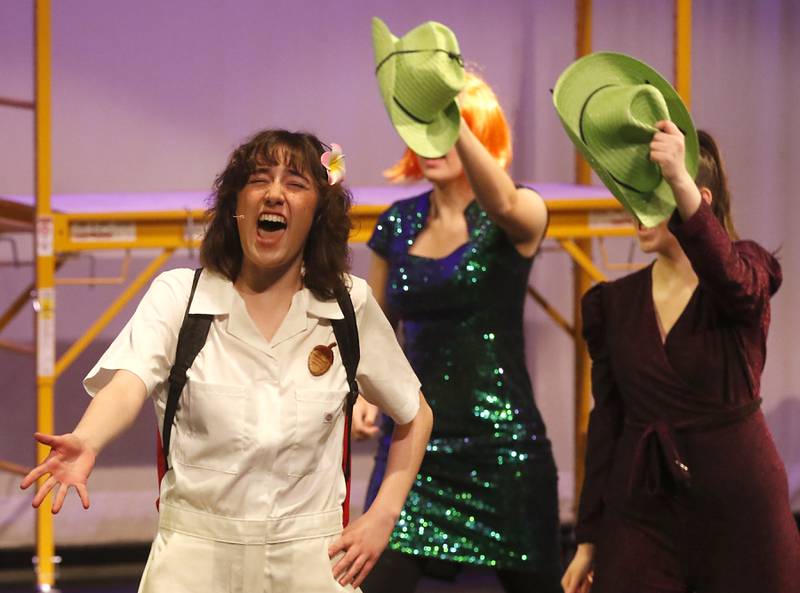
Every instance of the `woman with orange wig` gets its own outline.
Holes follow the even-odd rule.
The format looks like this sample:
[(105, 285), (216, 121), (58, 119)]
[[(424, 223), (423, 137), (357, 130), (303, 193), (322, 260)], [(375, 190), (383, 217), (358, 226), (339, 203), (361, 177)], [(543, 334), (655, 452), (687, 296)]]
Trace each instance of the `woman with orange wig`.
[[(368, 279), (375, 296), (392, 322), (402, 328), (405, 352), (423, 386), (437, 418), (423, 464), (393, 532), (389, 546), (362, 587), (365, 593), (412, 592), (424, 574), (453, 578), (464, 564), (494, 568), (505, 591), (559, 592), (557, 481), (554, 461), (542, 418), (535, 404), (524, 357), (523, 312), (528, 276), (548, 222), (545, 203), (533, 190), (515, 185), (505, 170), (512, 158), (510, 130), (493, 90), (475, 74), (466, 74), (466, 85), (457, 97), (462, 119), (455, 146), (441, 158), (424, 158), (409, 150), (385, 175), (393, 181), (426, 179), (433, 188), (420, 195), (394, 203), (380, 218), (369, 244), (374, 254)], [(367, 498), (369, 508), (384, 477), (392, 421), (384, 415), (380, 429), (376, 426), (377, 409), (361, 399), (355, 406), (354, 437), (381, 436)]]

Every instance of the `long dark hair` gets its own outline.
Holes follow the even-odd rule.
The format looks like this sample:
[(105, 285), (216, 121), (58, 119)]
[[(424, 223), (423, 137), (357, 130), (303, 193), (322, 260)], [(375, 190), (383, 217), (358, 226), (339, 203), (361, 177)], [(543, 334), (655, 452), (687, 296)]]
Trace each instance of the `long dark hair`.
[(335, 287), (343, 282), (350, 263), (348, 240), (352, 225), (349, 216), (352, 199), (350, 192), (340, 183), (329, 185), (326, 171), (319, 160), (326, 148), (317, 137), (309, 133), (274, 129), (261, 131), (233, 151), (223, 172), (215, 179), (211, 205), (207, 212), (208, 226), (200, 251), (200, 260), (203, 266), (224, 276), (234, 283), (241, 270), (243, 253), (235, 217), (238, 194), (258, 166), (281, 163), (309, 175), (320, 197), (304, 249), (304, 284), (319, 299), (333, 299)]
[(717, 218), (724, 227), (732, 240), (737, 240), (739, 237), (734, 225), (731, 210), (731, 199), (728, 187), (726, 174), (716, 141), (709, 133), (703, 130), (697, 130), (698, 135), (700, 152), (698, 173), (696, 177), (696, 185), (701, 188), (706, 187), (712, 194), (711, 208)]

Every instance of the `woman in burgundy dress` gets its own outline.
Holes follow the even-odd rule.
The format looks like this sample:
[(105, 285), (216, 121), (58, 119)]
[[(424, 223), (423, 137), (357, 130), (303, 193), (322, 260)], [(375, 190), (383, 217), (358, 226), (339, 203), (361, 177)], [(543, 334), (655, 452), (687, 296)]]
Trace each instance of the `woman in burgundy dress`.
[(579, 548), (562, 581), (566, 593), (588, 590), (594, 569), (592, 593), (700, 592), (705, 593), (790, 593), (800, 591), (800, 538), (789, 508), (786, 474), (760, 409), (759, 378), (764, 367), (771, 298), (782, 282), (777, 258), (752, 241), (737, 241), (731, 222), (726, 182), (716, 146), (710, 135), (700, 132), (700, 168), (695, 185), (685, 168), (683, 135), (672, 122), (661, 122), (649, 149), (674, 193), (678, 209), (669, 221), (651, 229), (639, 228), (638, 237), (643, 252), (657, 254), (653, 265), (616, 281), (595, 286), (583, 299), (584, 333), (593, 362), (592, 380), (595, 405), (590, 417), (585, 477), (576, 530)]

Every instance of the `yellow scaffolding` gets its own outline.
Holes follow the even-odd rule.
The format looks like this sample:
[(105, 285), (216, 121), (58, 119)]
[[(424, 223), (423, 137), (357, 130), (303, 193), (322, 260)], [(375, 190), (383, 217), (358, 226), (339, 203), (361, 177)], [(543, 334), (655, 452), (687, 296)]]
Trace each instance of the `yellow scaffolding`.
[[(52, 189), (51, 108), (51, 9), (49, 0), (35, 0), (35, 149), (36, 155), (35, 174), (36, 220), (35, 242), (36, 246), (36, 291), (38, 302), (36, 319), (37, 431), (50, 434), (54, 433), (54, 403), (53, 399), (55, 344), (55, 291), (54, 287), (55, 261), (52, 238), (51, 193)], [(48, 496), (37, 510), (36, 534), (37, 542), (37, 583), (40, 591), (50, 591), (55, 583), (53, 518), (51, 513), (52, 497)], [(36, 464), (43, 462), (49, 454), (49, 448), (37, 442)], [(47, 479), (43, 477), (38, 480), (37, 488), (41, 488)]]
[[(36, 258), (36, 347), (37, 431), (52, 433), (54, 426), (54, 382), (129, 300), (151, 279), (177, 249), (199, 247), (199, 239), (193, 235), (194, 228), (202, 228), (205, 216), (202, 210), (180, 211), (93, 213), (57, 213), (51, 209), (51, 0), (35, 0), (35, 98), (33, 102), (0, 98), (0, 106), (35, 109), (35, 155), (36, 202), (34, 210), (16, 203), (0, 199), (0, 230), (33, 230), (35, 234)], [(576, 504), (582, 483), (590, 398), (589, 361), (580, 333), (580, 299), (591, 284), (605, 278), (592, 261), (592, 240), (596, 237), (633, 236), (633, 229), (602, 221), (614, 219), (621, 209), (619, 203), (599, 192), (597, 198), (546, 200), (551, 217), (548, 234), (573, 260), (573, 321), (572, 325), (531, 286), (529, 292), (551, 318), (575, 340), (575, 436)], [(61, 358), (55, 359), (55, 272), (61, 255), (92, 250), (142, 249), (157, 248), (162, 250)], [(688, 104), (691, 96), (691, 0), (675, 0), (675, 86)], [(38, 562), (37, 579), (39, 591), (51, 591), (55, 584), (54, 558), (55, 550), (50, 495), (37, 511), (36, 543)], [(110, 240), (75, 240), (75, 229), (92, 222), (136, 228), (132, 239)], [(576, 0), (576, 56), (591, 52), (592, 0)], [(383, 206), (356, 206), (353, 211), (355, 230), (351, 240), (362, 243), (368, 239)], [(29, 287), (0, 317), (0, 331), (25, 304)], [(576, 181), (583, 186), (590, 182), (591, 172), (585, 162), (576, 157)], [(0, 461), (0, 471), (24, 472), (26, 468)], [(47, 446), (38, 445), (36, 459), (41, 463), (49, 453)]]

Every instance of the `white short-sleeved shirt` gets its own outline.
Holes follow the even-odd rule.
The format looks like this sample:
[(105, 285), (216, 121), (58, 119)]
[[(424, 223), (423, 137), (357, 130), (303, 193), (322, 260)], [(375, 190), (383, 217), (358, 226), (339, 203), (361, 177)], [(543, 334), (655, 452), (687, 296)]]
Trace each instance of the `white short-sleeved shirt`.
[[(318, 378), (310, 374), (307, 360), (313, 347), (336, 342), (330, 320), (343, 317), (336, 301), (319, 301), (307, 288), (296, 292), (287, 315), (271, 342), (266, 341), (247, 312), (244, 302), (229, 280), (204, 269), (189, 312), (215, 315), (206, 342), (190, 369), (173, 428), (170, 449), (170, 470), (161, 482), (161, 502), (226, 517), (256, 520), (325, 511), (341, 506), (345, 496), (342, 462), (344, 420), (343, 403), (348, 392), (346, 373), (336, 347), (333, 366)], [(110, 380), (116, 370), (125, 369), (139, 376), (153, 399), (159, 424), (163, 422), (168, 386), (167, 378), (174, 360), (178, 334), (193, 279), (192, 269), (177, 269), (163, 273), (154, 280), (131, 319), (83, 381), (88, 394), (94, 395)], [(395, 334), (363, 279), (352, 277), (351, 295), (358, 325), (361, 357), (356, 376), (364, 396), (402, 424), (410, 422), (418, 412), (420, 384), (397, 342)]]

